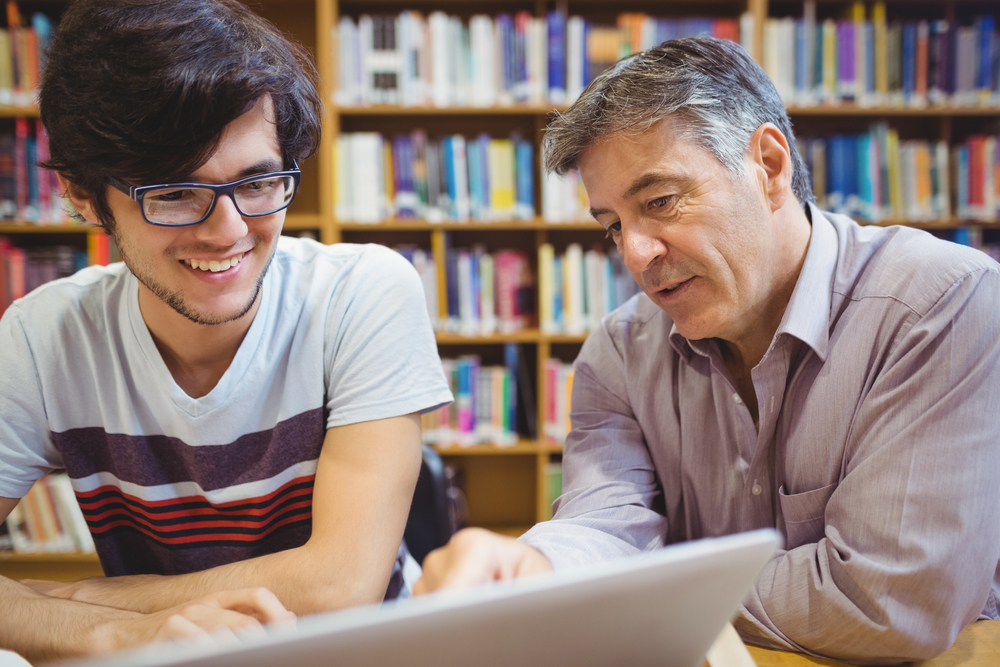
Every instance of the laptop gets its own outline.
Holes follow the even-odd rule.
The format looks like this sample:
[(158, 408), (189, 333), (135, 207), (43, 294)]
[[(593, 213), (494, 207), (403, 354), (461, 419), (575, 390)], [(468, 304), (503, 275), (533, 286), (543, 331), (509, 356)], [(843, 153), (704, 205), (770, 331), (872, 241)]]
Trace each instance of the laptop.
[(370, 606), (301, 617), (294, 628), (277, 629), (238, 644), (161, 644), (72, 663), (77, 667), (257, 667), (280, 665), (307, 667), (334, 665), (338, 667), (550, 667), (562, 665), (580, 667), (617, 665), (671, 667), (699, 667), (713, 641), (732, 616), (757, 575), (781, 543), (778, 532), (768, 529), (674, 545), (653, 552), (593, 566)]

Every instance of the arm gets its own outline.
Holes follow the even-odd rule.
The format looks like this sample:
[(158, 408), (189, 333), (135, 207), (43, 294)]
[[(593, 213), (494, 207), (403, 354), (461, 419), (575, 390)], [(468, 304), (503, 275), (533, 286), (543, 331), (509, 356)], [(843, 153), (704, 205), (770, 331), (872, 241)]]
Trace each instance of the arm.
[(429, 554), (424, 562), (424, 573), (413, 592), (424, 593), (443, 588), (463, 587), (632, 555), (664, 545), (667, 521), (658, 506), (660, 494), (656, 474), (640, 428), (626, 399), (624, 371), (607, 332), (601, 329), (590, 335), (577, 361), (572, 400), (573, 429), (565, 443), (563, 463), (564, 481), (563, 494), (556, 503), (555, 519), (537, 525), (517, 540), (473, 528), (458, 532), (446, 546)]
[(330, 428), (327, 432), (319, 460), (313, 498), (312, 535), (304, 546), (194, 573), (172, 576), (143, 575), (85, 580), (45, 590), (50, 594), (86, 602), (144, 612), (160, 611), (206, 595), (236, 588), (264, 587), (274, 592), (289, 609), (300, 615), (382, 601), (402, 536), (420, 465), (421, 447), (419, 415), (409, 415)]
[(1000, 556), (1000, 483), (1000, 448), (996, 447), (1000, 426), (1000, 320), (995, 303), (1000, 289), (996, 272), (980, 272), (960, 281), (908, 330), (901, 331), (854, 414), (840, 481), (827, 503), (823, 517), (825, 528), (822, 538), (780, 554), (764, 568), (734, 625), (753, 643), (781, 646), (852, 661), (885, 662), (928, 658), (945, 650), (967, 624), (977, 619), (985, 604)]
[[(261, 632), (261, 622), (288, 621), (294, 619), (271, 593), (263, 589), (223, 592), (150, 615), (45, 596), (12, 580), (0, 577), (0, 606), (5, 610), (0, 628), (0, 647), (17, 652), (34, 662), (81, 656), (111, 651), (153, 641), (199, 637), (209, 634), (217, 636)], [(17, 503), (18, 499), (0, 498), (0, 517), (6, 517)]]

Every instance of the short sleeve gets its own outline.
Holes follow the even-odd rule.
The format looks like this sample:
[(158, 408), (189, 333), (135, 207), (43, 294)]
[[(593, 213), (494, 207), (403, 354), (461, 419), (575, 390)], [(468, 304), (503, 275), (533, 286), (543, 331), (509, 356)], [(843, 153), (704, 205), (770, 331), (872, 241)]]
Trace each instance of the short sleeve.
[(348, 424), (433, 410), (452, 401), (452, 396), (444, 376), (426, 306), (422, 284), (416, 271), (400, 254), (382, 246), (370, 245), (365, 247), (340, 290), (335, 294), (328, 313), (324, 357), (327, 380), (327, 428)]
[(9, 308), (0, 320), (0, 390), (0, 497), (20, 498), (29, 490), (35, 480), (60, 464), (60, 459), (51, 442), (35, 358), (16, 305)]

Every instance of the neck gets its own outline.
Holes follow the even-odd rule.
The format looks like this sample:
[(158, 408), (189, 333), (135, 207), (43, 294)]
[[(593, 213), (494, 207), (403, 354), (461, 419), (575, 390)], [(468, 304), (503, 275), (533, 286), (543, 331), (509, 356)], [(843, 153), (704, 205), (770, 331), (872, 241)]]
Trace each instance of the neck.
[(252, 323), (260, 304), (260, 295), (250, 310), (239, 319), (221, 324), (200, 324), (192, 321), (172, 309), (140, 283), (139, 290), (139, 304), (143, 319), (164, 362), (177, 384), (191, 397), (198, 398), (207, 394), (215, 387), (230, 365)]
[(769, 348), (786, 310), (805, 260), (811, 235), (811, 226), (803, 208), (795, 199), (790, 197), (788, 203), (774, 213), (774, 229), (777, 241), (776, 246), (777, 250), (773, 266), (777, 267), (772, 278), (767, 300), (757, 311), (757, 317), (743, 330), (749, 333), (738, 340), (721, 340), (720, 345), (725, 362), (743, 398), (749, 404), (756, 402), (747, 395), (743, 395), (744, 389), (749, 388), (749, 394), (753, 393), (751, 371), (760, 361)]

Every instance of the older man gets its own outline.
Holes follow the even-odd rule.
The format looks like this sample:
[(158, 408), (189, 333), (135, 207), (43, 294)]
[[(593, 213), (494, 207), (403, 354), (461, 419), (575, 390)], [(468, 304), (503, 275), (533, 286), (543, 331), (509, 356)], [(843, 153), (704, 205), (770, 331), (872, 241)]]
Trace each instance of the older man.
[(553, 521), (538, 525), (517, 541), (469, 530), (427, 559), (418, 592), (601, 561), (688, 540), (774, 526), (785, 536), (785, 547), (766, 565), (734, 622), (749, 642), (860, 662), (893, 662), (932, 656), (948, 648), (963, 627), (979, 618), (1000, 618), (1000, 483), (1000, 307), (1000, 268), (984, 255), (909, 228), (863, 228), (848, 218), (817, 210), (784, 107), (766, 75), (737, 45), (712, 39), (674, 40), (624, 60), (593, 82), (578, 102), (551, 124), (546, 137), (546, 167), (561, 173), (577, 166), (590, 196), (593, 216), (606, 228), (643, 292), (610, 315), (587, 340), (576, 362), (571, 431), (564, 450), (564, 489)]

